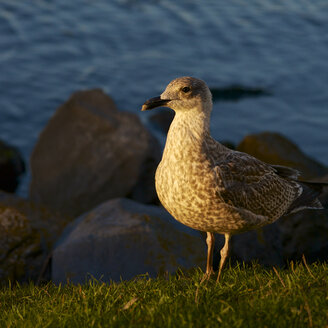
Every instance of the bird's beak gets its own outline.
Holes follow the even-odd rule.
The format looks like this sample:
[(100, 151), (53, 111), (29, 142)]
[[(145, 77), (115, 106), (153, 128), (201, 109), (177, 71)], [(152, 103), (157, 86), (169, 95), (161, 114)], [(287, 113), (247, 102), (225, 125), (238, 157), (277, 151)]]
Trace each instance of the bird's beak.
[(158, 97), (155, 97), (148, 100), (144, 103), (141, 110), (143, 111), (150, 110), (154, 108), (159, 107), (166, 106), (170, 100), (168, 99), (161, 99), (159, 95)]

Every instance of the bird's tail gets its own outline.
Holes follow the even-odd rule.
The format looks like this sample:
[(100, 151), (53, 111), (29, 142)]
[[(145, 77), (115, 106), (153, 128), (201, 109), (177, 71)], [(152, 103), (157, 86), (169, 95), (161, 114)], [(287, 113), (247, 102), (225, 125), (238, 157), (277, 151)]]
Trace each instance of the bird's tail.
[(290, 206), (287, 213), (293, 213), (306, 208), (311, 209), (322, 209), (324, 208), (318, 198), (322, 193), (328, 191), (328, 183), (315, 182), (297, 181), (303, 189), (302, 193), (294, 201)]

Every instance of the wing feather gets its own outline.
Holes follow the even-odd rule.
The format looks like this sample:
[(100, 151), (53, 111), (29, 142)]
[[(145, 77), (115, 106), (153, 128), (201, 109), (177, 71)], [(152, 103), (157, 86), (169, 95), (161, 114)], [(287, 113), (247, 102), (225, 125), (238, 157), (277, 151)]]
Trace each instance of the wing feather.
[(247, 154), (235, 151), (230, 151), (216, 160), (215, 167), (218, 179), (218, 184), (219, 192), (224, 201), (238, 208), (244, 208), (256, 214), (275, 219), (283, 215), (289, 207), (292, 202), (301, 194), (302, 188), (296, 181), (290, 180), (286, 180), (284, 176), (295, 176), (296, 172), (292, 169), (288, 170), (283, 167), (272, 166), (261, 161)]

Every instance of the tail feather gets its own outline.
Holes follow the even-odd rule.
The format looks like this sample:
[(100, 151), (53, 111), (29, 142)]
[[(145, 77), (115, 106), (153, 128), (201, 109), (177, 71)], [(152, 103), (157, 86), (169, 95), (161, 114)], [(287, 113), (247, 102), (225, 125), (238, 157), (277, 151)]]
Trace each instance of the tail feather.
[(328, 190), (328, 183), (313, 182), (297, 181), (301, 186), (303, 190), (299, 197), (295, 199), (288, 209), (286, 214), (296, 212), (306, 208), (315, 209), (324, 209), (321, 203), (317, 197), (323, 192), (324, 192), (327, 187)]
[(289, 167), (278, 165), (271, 165), (272, 168), (274, 168), (275, 172), (281, 177), (289, 179), (295, 179), (295, 180), (300, 176), (300, 172), (297, 170)]

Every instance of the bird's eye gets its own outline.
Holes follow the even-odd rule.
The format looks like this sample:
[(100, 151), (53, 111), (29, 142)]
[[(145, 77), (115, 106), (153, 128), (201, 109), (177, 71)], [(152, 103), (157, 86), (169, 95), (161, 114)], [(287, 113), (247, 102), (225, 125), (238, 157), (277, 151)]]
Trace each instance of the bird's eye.
[(191, 90), (190, 87), (183, 87), (181, 90), (185, 93), (187, 93)]

